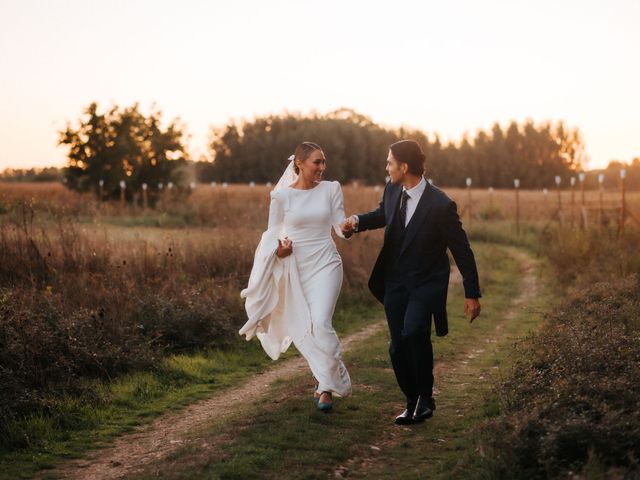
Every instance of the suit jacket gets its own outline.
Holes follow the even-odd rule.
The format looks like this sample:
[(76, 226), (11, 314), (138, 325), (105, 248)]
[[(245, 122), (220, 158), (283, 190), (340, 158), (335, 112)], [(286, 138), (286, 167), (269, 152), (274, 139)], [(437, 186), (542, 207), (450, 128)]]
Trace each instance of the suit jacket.
[[(449, 249), (462, 275), (466, 298), (480, 298), (478, 275), (474, 255), (458, 215), (455, 202), (439, 189), (428, 183), (406, 228), (395, 270), (405, 272), (402, 280), (410, 295), (424, 303), (429, 316), (433, 315), (436, 328), (436, 335), (443, 336), (448, 333), (448, 324), (446, 306), (450, 269), (449, 260), (445, 250)], [(394, 217), (398, 212), (403, 185), (396, 185), (389, 182), (386, 186), (379, 206), (376, 210), (359, 216), (357, 232), (385, 227), (384, 243), (376, 262), (369, 281), (369, 287), (374, 296), (383, 304), (387, 280), (386, 275), (388, 256), (390, 252), (390, 230)]]

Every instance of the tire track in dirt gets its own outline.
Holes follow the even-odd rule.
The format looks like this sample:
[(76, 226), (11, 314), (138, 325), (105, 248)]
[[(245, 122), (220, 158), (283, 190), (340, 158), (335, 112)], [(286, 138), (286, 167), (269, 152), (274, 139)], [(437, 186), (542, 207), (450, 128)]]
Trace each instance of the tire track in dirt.
[[(173, 452), (197, 440), (189, 435), (206, 425), (220, 425), (239, 413), (240, 407), (249, 399), (259, 399), (270, 394), (269, 387), (276, 381), (296, 376), (308, 369), (306, 362), (301, 356), (279, 362), (265, 371), (250, 378), (240, 385), (223, 390), (206, 399), (195, 403), (178, 412), (174, 412), (161, 416), (149, 424), (139, 427), (132, 433), (123, 434), (106, 447), (91, 451), (81, 459), (68, 461), (51, 470), (41, 472), (36, 478), (93, 479), (105, 480), (122, 478), (143, 471), (148, 466), (165, 458)], [(364, 341), (386, 328), (386, 322), (376, 322), (342, 339), (343, 350), (347, 351), (354, 345)], [(216, 447), (210, 443), (205, 447), (209, 449)], [(230, 440), (221, 438), (220, 442)]]

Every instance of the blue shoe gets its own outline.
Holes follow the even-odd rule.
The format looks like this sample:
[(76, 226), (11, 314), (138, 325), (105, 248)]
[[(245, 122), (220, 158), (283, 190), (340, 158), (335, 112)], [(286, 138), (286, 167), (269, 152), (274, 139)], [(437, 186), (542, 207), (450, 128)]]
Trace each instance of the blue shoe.
[[(332, 396), (331, 392), (322, 392), (321, 397), (318, 398), (317, 408), (322, 411), (324, 412), (328, 412), (333, 409)], [(327, 394), (329, 397), (330, 401), (328, 402), (321, 402), (320, 399), (321, 398), (323, 394)]]

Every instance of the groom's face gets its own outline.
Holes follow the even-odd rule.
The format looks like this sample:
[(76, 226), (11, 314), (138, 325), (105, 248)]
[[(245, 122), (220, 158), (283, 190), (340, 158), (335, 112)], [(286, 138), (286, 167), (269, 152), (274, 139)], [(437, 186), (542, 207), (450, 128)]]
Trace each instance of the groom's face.
[(393, 155), (390, 149), (389, 152), (386, 163), (386, 170), (391, 182), (395, 184), (402, 183), (404, 180), (406, 172), (406, 164), (402, 164), (396, 160)]

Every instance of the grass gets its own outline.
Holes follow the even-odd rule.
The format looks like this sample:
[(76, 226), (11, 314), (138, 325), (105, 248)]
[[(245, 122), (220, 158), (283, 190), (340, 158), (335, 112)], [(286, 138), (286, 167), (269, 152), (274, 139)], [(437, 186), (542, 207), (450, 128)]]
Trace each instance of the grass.
[(232, 351), (212, 351), (189, 355), (173, 355), (167, 358), (155, 370), (130, 373), (110, 382), (86, 381), (85, 395), (92, 397), (90, 402), (85, 402), (82, 397), (70, 396), (52, 400), (47, 411), (36, 412), (13, 423), (14, 435), (24, 438), (24, 448), (8, 452), (0, 452), (0, 478), (28, 478), (39, 469), (50, 467), (63, 458), (75, 458), (85, 451), (128, 431), (162, 413), (181, 408), (222, 388), (235, 383), (265, 368), (268, 364), (260, 350), (253, 344), (241, 344)]
[[(83, 396), (67, 396), (50, 400), (47, 411), (36, 412), (10, 424), (7, 429), (17, 439), (21, 439), (23, 448), (11, 451), (0, 451), (0, 479), (30, 478), (36, 471), (53, 467), (59, 461), (66, 458), (76, 458), (89, 449), (94, 448), (166, 412), (178, 410), (221, 389), (235, 384), (273, 364), (266, 356), (255, 339), (251, 343), (239, 340), (233, 349), (174, 355), (164, 358), (156, 369), (126, 374), (109, 382), (85, 381)], [(372, 307), (365, 305), (347, 306), (336, 311), (335, 324), (341, 335), (352, 333), (370, 322)], [(283, 357), (287, 358), (298, 354), (293, 346)]]
[[(2, 353), (13, 362), (5, 376), (14, 382), (7, 388), (16, 393), (2, 407), (0, 454), (0, 477), (27, 476), (64, 458), (75, 456), (163, 412), (177, 408), (251, 375), (271, 364), (256, 343), (227, 342), (226, 329), (243, 315), (237, 292), (246, 282), (256, 242), (266, 222), (268, 195), (267, 188), (202, 189), (186, 202), (167, 202), (166, 209), (151, 213), (136, 211), (119, 212), (116, 204), (98, 207), (88, 199), (54, 184), (51, 188), (1, 187), (0, 202), (10, 207), (0, 217), (0, 252), (4, 252), (0, 298), (0, 317), (6, 337), (0, 338)], [(365, 306), (353, 306), (362, 293), (377, 244), (373, 233), (358, 242), (338, 242), (344, 257), (345, 281), (341, 303), (334, 320), (342, 335), (359, 329), (370, 317)], [(380, 195), (371, 189), (369, 201), (355, 194), (350, 208), (357, 208), (358, 202), (369, 204)], [(168, 355), (188, 347), (203, 352), (190, 355)], [(158, 331), (174, 335), (158, 346)], [(103, 380), (89, 379), (97, 363)], [(143, 371), (121, 372), (144, 368), (151, 363), (156, 367)], [(175, 334), (183, 334), (175, 345)], [(216, 350), (205, 350), (214, 343)], [(30, 352), (37, 352), (39, 363)], [(48, 372), (59, 374), (55, 380)]]
[[(510, 299), (518, 293), (517, 251), (506, 247), (523, 247), (551, 259), (564, 287), (579, 281), (588, 284), (603, 276), (637, 272), (636, 237), (614, 240), (613, 225), (589, 235), (548, 222), (555, 208), (552, 196), (544, 200), (541, 192), (530, 192), (523, 197), (520, 235), (515, 235), (512, 192), (473, 192), (474, 221), (466, 226), (480, 262), (481, 283), (484, 293), (482, 317), (470, 329), (461, 314), (460, 286), (453, 287), (450, 310), (451, 335), (434, 341), (437, 358), (459, 369), (443, 370), (437, 387), (447, 392), (427, 433), (435, 426), (450, 436), (401, 437), (384, 446), (381, 456), (389, 465), (379, 461), (368, 443), (388, 427), (389, 413), (398, 409), (402, 401), (388, 366), (385, 334), (375, 338), (346, 358), (364, 394), (340, 402), (345, 408), (331, 417), (309, 416), (305, 383), (284, 381), (277, 388), (293, 399), (279, 402), (274, 422), (262, 416), (263, 405), (248, 406), (251, 420), (258, 411), (265, 430), (291, 420), (290, 428), (330, 427), (331, 418), (339, 418), (349, 428), (335, 431), (337, 454), (324, 448), (324, 435), (310, 443), (323, 454), (305, 464), (314, 469), (327, 457), (327, 468), (308, 475), (322, 475), (347, 458), (365, 458), (383, 476), (398, 470), (393, 460), (423, 450), (430, 454), (405, 473), (409, 479), (427, 470), (433, 476), (471, 476), (473, 461), (458, 461), (471, 456), (484, 463), (486, 458), (475, 454), (467, 436), (468, 426), (497, 413), (499, 404), (496, 393), (480, 401), (491, 388), (490, 373), (502, 375), (513, 356), (507, 345), (537, 324), (550, 299), (544, 296), (529, 305), (502, 329), (500, 343), (483, 345), (497, 319), (502, 318)], [(83, 320), (107, 299), (114, 310), (106, 320), (123, 318), (123, 311), (140, 311), (130, 293), (150, 280), (148, 291), (159, 295), (146, 302), (150, 325), (157, 325), (158, 312), (186, 312), (176, 299), (202, 308), (186, 311), (188, 319), (198, 314), (202, 321), (192, 328), (207, 324), (211, 305), (232, 305), (236, 310), (229, 315), (234, 320), (241, 310), (236, 293), (251, 262), (251, 254), (267, 216), (267, 188), (231, 187), (228, 191), (199, 188), (190, 199), (166, 203), (156, 212), (128, 209), (123, 213), (114, 205), (98, 206), (56, 184), (56, 190), (1, 187), (0, 198), (0, 237), (11, 247), (18, 239), (23, 217), (27, 217), (28, 237), (44, 252), (52, 251), (47, 273), (60, 281), (47, 287), (15, 284), (12, 273), (29, 271), (30, 251), (28, 241), (18, 251), (26, 260), (6, 249), (5, 292), (16, 297), (13, 305), (31, 327), (39, 304), (51, 307), (40, 316), (48, 313)], [(169, 410), (174, 410), (256, 373), (271, 363), (255, 344), (237, 343), (226, 349), (158, 358), (155, 369), (121, 375), (110, 381), (83, 380), (75, 395), (44, 396), (26, 417), (11, 422), (5, 432), (19, 447), (12, 452), (0, 450), (0, 478), (28, 477), (38, 469), (78, 455)], [(380, 307), (354, 306), (356, 299), (371, 300), (362, 290), (381, 241), (380, 231), (364, 233), (357, 242), (336, 241), (345, 265), (344, 295), (334, 320), (341, 335), (354, 332), (370, 321), (382, 320)], [(376, 204), (380, 193), (370, 188), (344, 188), (347, 212), (368, 210)], [(462, 405), (459, 423), (442, 423), (441, 414)], [(294, 440), (294, 453), (311, 434), (302, 437), (290, 436), (279, 444), (280, 452)], [(265, 462), (278, 464), (278, 448), (269, 453), (257, 450)], [(241, 472), (243, 468), (232, 452), (220, 458)], [(467, 191), (449, 191), (463, 210)], [(555, 290), (545, 263), (540, 263), (550, 290)], [(599, 456), (592, 456), (589, 469), (599, 470)], [(203, 303), (200, 287), (216, 298)], [(27, 331), (24, 345), (34, 347), (34, 336)], [(307, 471), (288, 464), (284, 466), (304, 477)], [(87, 346), (100, 354), (102, 345), (88, 342)], [(194, 456), (198, 469), (210, 460)], [(210, 475), (218, 475), (220, 465), (211, 463)], [(234, 255), (226, 248), (229, 238), (234, 238)], [(480, 344), (486, 350), (480, 356), (472, 352)], [(190, 457), (177, 452), (175, 458), (181, 462)], [(185, 330), (182, 316), (173, 323)], [(461, 352), (470, 352), (477, 357), (465, 359)], [(101, 337), (89, 328), (85, 329), (90, 337)], [(254, 426), (249, 423), (241, 430), (248, 433)], [(503, 245), (482, 246), (480, 241)], [(290, 420), (289, 411), (301, 413)], [(387, 391), (396, 396), (382, 398)], [(119, 281), (124, 286), (114, 293)]]
[[(138, 478), (309, 478), (325, 478), (338, 470), (353, 476), (384, 478), (448, 478), (458, 459), (475, 446), (465, 434), (484, 417), (495, 414), (497, 402), (493, 399), (484, 400), (491, 387), (490, 376), (508, 368), (510, 347), (514, 340), (536, 328), (541, 319), (541, 311), (556, 299), (549, 293), (536, 298), (534, 302), (517, 311), (508, 306), (519, 293), (520, 272), (516, 249), (477, 244), (476, 249), (484, 292), (482, 316), (471, 326), (461, 313), (463, 292), (460, 285), (454, 286), (450, 295), (450, 312), (451, 334), (433, 342), (437, 361), (445, 363), (444, 371), (436, 379), (438, 409), (435, 416), (427, 425), (405, 428), (392, 425), (392, 416), (402, 408), (403, 400), (395, 381), (387, 355), (388, 340), (386, 331), (361, 345), (345, 356), (354, 383), (354, 396), (337, 400), (335, 413), (328, 415), (317, 412), (308, 398), (311, 390), (303, 375), (274, 388), (272, 398), (284, 398), (282, 402), (249, 404), (231, 425), (216, 425), (194, 433), (198, 444), (217, 445), (214, 449), (185, 447)], [(510, 317), (496, 338), (496, 326), (507, 313)], [(466, 357), (481, 346), (485, 351), (473, 359)], [(496, 343), (486, 343), (486, 339), (495, 337)]]
[[(513, 287), (517, 285), (518, 276), (500, 274), (495, 297), (485, 302), (484, 311), (494, 311), (497, 318), (508, 316), (508, 321), (503, 322), (498, 334), (485, 317), (484, 323), (464, 338), (459, 337), (459, 342), (449, 341), (440, 346), (434, 345), (435, 350), (450, 356), (440, 380), (439, 389), (447, 395), (438, 405), (440, 409), (430, 425), (418, 436), (405, 431), (387, 455), (384, 463), (379, 464), (375, 474), (381, 478), (431, 478), (435, 479), (472, 478), (474, 471), (469, 469), (468, 457), (478, 456), (474, 437), (470, 435), (482, 421), (499, 413), (499, 399), (493, 389), (496, 380), (509, 374), (514, 357), (513, 352), (514, 343), (536, 330), (540, 325), (546, 312), (558, 301), (552, 281), (527, 303), (506, 309), (499, 299), (513, 299), (516, 294)], [(407, 454), (417, 460), (399, 475), (394, 475), (394, 466), (401, 466)], [(537, 263), (535, 275), (541, 275), (544, 282), (550, 282), (549, 277), (544, 272), (543, 264)], [(389, 462), (389, 456), (397, 462)]]

